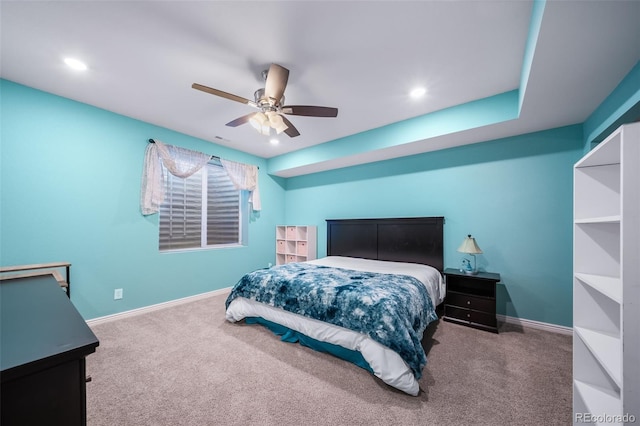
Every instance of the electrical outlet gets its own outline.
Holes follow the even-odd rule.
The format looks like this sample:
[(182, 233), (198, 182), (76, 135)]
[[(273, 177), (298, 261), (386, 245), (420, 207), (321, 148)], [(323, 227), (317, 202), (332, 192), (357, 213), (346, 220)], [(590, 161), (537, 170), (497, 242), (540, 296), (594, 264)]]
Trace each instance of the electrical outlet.
[(119, 288), (121, 289), (115, 289), (114, 292), (114, 300), (118, 300), (123, 298), (123, 289)]

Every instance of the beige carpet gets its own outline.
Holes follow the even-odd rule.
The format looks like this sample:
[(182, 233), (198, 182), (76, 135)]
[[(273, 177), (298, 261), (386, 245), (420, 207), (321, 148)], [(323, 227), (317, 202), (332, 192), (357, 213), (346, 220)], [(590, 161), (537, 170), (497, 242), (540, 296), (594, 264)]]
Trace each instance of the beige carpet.
[(260, 325), (230, 324), (224, 320), (225, 294), (91, 327), (101, 342), (96, 352), (87, 358), (87, 372), (93, 379), (87, 385), (88, 425), (453, 425), (571, 425), (571, 336), (503, 325), (499, 335), (440, 321), (431, 330), (434, 336), (424, 339), (429, 347), (428, 364), (420, 381), (422, 392), (416, 398), (394, 390), (364, 370), (334, 357), (294, 344), (286, 343)]

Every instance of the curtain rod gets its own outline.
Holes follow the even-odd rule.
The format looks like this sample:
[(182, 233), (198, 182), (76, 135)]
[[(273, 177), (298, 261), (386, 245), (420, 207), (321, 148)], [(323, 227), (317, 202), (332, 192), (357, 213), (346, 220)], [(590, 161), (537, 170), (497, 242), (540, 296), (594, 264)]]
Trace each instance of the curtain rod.
[[(215, 159), (220, 160), (220, 157), (213, 155), (212, 154), (212, 159)], [(149, 139), (148, 142), (151, 143), (155, 143), (155, 140), (153, 139)]]
[[(212, 154), (212, 159), (215, 159), (220, 160), (220, 157), (213, 155)], [(151, 143), (155, 143), (155, 140), (153, 139), (149, 139), (148, 142)], [(258, 168), (259, 170), (259, 166), (255, 166)]]

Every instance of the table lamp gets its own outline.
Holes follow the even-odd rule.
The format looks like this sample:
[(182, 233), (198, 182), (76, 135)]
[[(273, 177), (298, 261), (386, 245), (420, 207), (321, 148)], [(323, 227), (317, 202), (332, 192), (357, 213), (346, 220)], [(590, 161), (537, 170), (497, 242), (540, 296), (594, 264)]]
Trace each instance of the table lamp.
[(459, 248), (456, 250), (459, 252), (472, 255), (474, 260), (473, 265), (473, 270), (465, 270), (465, 273), (472, 275), (476, 275), (478, 271), (476, 267), (476, 259), (475, 255), (483, 253), (477, 244), (474, 238), (469, 234), (463, 241)]

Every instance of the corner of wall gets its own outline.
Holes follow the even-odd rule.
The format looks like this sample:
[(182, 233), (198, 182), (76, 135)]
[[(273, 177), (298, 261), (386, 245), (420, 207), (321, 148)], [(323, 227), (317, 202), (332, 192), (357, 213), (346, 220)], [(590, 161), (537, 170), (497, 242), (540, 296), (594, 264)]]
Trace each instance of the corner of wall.
[(610, 133), (621, 125), (640, 120), (640, 61), (638, 61), (628, 74), (622, 80), (614, 90), (595, 110), (584, 123), (584, 147), (585, 153), (589, 151), (608, 136)]

